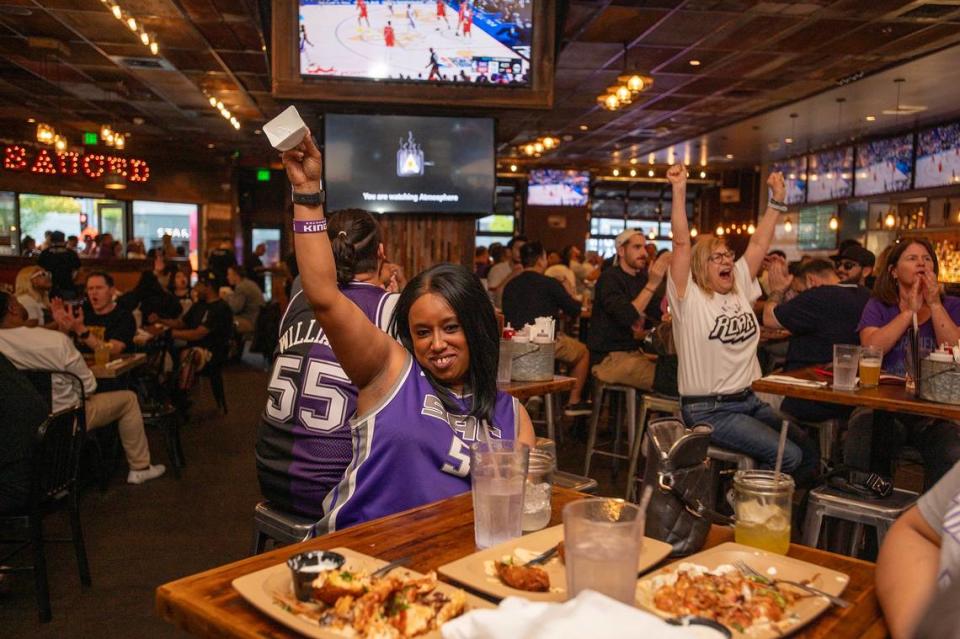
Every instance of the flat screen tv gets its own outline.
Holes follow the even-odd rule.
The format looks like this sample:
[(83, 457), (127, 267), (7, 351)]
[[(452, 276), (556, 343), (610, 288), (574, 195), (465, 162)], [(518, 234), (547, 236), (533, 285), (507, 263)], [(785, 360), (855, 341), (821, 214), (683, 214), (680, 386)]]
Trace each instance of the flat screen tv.
[(960, 123), (955, 123), (925, 130), (918, 133), (915, 188), (926, 188), (942, 186), (960, 183)]
[(530, 171), (528, 181), (527, 204), (533, 206), (570, 206), (583, 207), (587, 205), (589, 197), (590, 173), (585, 171), (546, 169), (535, 169)]
[(846, 147), (812, 154), (808, 155), (808, 180), (807, 201), (811, 203), (837, 199), (848, 198), (853, 195), (853, 168), (854, 156), (852, 147)]
[(773, 163), (771, 167), (771, 172), (779, 171), (783, 173), (785, 179), (786, 193), (786, 204), (791, 205), (804, 203), (806, 196), (806, 188), (807, 174), (806, 157), (804, 156)]
[(856, 197), (907, 190), (911, 188), (913, 160), (913, 134), (898, 137), (875, 140), (858, 145), (856, 154), (855, 191)]
[(324, 181), (328, 209), (359, 208), (381, 213), (459, 213), (488, 214), (493, 211), (495, 186), (494, 123), (491, 118), (463, 118), (327, 114), (324, 119)]
[(552, 103), (556, 1), (542, 0), (272, 0), (273, 92), (275, 97), (332, 101), (487, 106), (548, 108)]

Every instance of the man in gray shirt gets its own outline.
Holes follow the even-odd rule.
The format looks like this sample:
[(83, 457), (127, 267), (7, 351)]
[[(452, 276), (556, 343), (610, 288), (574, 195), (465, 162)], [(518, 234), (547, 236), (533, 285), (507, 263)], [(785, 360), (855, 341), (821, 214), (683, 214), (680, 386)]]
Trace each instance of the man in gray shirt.
[(960, 581), (960, 464), (957, 464), (912, 507), (899, 518), (885, 538), (878, 560), (876, 574), (877, 592), (892, 638), (913, 637), (926, 610), (938, 592)]
[(240, 335), (253, 333), (260, 310), (264, 303), (263, 293), (256, 283), (246, 277), (243, 268), (237, 265), (230, 265), (227, 271), (227, 281), (234, 290), (230, 291), (225, 287), (221, 292), (221, 297), (227, 302), (234, 314), (236, 329)]

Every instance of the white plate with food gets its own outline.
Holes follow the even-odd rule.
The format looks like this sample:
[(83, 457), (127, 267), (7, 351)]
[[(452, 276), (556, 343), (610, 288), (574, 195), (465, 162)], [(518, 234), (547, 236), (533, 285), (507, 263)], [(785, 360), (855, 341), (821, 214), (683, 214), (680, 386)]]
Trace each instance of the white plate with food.
[(306, 636), (318, 639), (333, 639), (373, 637), (421, 637), (425, 639), (439, 639), (442, 623), (472, 609), (496, 607), (491, 603), (437, 580), (434, 572), (426, 575), (404, 568), (396, 568), (383, 577), (371, 577), (370, 573), (385, 565), (385, 561), (344, 548), (336, 548), (328, 552), (341, 554), (345, 560), (343, 564), (320, 569), (304, 583), (309, 599), (303, 602), (295, 595), (293, 575), (287, 563), (279, 564), (235, 579), (232, 584), (245, 600), (278, 622)]
[[(637, 604), (664, 618), (692, 615), (712, 619), (727, 627), (737, 636), (753, 639), (770, 639), (790, 634), (814, 620), (831, 605), (827, 599), (785, 583), (780, 580), (799, 582), (838, 597), (850, 582), (848, 575), (799, 560), (734, 543), (725, 543), (673, 563), (642, 578), (637, 586)], [(745, 572), (737, 566), (740, 561), (761, 575), (757, 578)]]

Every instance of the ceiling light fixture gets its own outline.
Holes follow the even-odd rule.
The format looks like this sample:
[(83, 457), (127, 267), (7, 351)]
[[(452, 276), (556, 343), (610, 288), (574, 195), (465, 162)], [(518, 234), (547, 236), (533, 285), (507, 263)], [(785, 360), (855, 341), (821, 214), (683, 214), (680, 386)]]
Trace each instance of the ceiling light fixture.
[(691, 59), (688, 63), (692, 66), (699, 66), (701, 65), (701, 61), (697, 59)]
[(734, 155), (729, 153), (725, 155), (726, 160), (730, 160), (734, 159)]
[(42, 144), (53, 144), (56, 133), (52, 126), (44, 123), (40, 123), (37, 125), (36, 136), (37, 141)]
[(137, 19), (117, 3), (110, 0), (101, 0), (105, 6), (117, 20), (122, 22), (132, 32), (138, 35), (138, 38), (143, 46), (147, 47), (153, 55), (158, 55), (159, 49), (155, 36), (146, 31), (142, 22)]
[(588, 130), (588, 126), (584, 124), (582, 124), (578, 126), (581, 131), (585, 131)]
[(699, 175), (701, 179), (705, 179), (707, 177), (707, 173), (704, 171), (700, 171)]
[[(612, 111), (616, 110), (633, 102), (638, 94), (650, 88), (653, 83), (653, 78), (634, 72), (628, 71), (627, 59), (628, 45), (625, 41), (623, 48), (623, 72), (617, 79), (618, 84), (607, 88), (606, 92), (597, 96), (597, 102), (602, 108)], [(581, 125), (581, 130), (586, 130), (585, 125)]]
[(655, 176), (655, 172), (654, 169), (649, 169), (648, 172), (648, 177), (652, 177), (651, 178)]
[(837, 217), (834, 215), (829, 218), (829, 226), (830, 230), (835, 231), (839, 228), (839, 222)]
[(788, 215), (783, 225), (785, 233), (789, 233), (792, 232), (792, 223)]
[(618, 177), (620, 173), (619, 169), (616, 169), (616, 168), (612, 170), (612, 174), (614, 177)]
[(636, 169), (631, 169), (630, 172), (630, 176), (632, 177), (636, 177), (637, 173)]
[(750, 223), (747, 227), (746, 231), (747, 231), (748, 234), (752, 235), (755, 233), (756, 229), (754, 225), (755, 224)]
[[(699, 233), (696, 227), (692, 227), (689, 232), (690, 237), (693, 238), (697, 237)], [(671, 232), (671, 237), (672, 235), (672, 230)]]
[(234, 129), (239, 130), (240, 128), (240, 122), (226, 107), (222, 101), (204, 92), (207, 97), (208, 102), (212, 108), (216, 108), (224, 119), (227, 120)]
[(510, 171), (515, 173), (518, 169), (518, 166), (515, 164), (511, 164), (510, 167)]
[(871, 122), (875, 121), (876, 120), (876, 116), (874, 115), (867, 115), (865, 118), (866, 121)]
[(721, 225), (719, 226), (718, 226), (715, 233), (718, 237), (723, 236), (725, 232), (723, 226)]
[(896, 219), (892, 211), (888, 212), (884, 220), (884, 225), (888, 228), (893, 228), (896, 224)]

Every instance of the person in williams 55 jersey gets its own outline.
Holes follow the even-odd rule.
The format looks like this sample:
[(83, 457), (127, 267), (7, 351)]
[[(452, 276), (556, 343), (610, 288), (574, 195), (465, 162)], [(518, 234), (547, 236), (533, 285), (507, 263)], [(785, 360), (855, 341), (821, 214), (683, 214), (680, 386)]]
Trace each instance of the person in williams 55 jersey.
[[(320, 534), (469, 491), (470, 444), (491, 439), (516, 440), (533, 447), (533, 427), (525, 410), (510, 396), (497, 391), (496, 379), (499, 339), (494, 310), (479, 279), (464, 266), (439, 264), (412, 278), (397, 302), (392, 328), (399, 342), (382, 332), (337, 286), (336, 269), (320, 195), (321, 155), (309, 133), (298, 147), (283, 153), (283, 161), (294, 192), (295, 246), (304, 292), (345, 374), (358, 388), (356, 415), (350, 419), (353, 457), (340, 483), (329, 492), (323, 503), (323, 516), (314, 528)], [(315, 392), (309, 379), (303, 391)]]
[[(323, 498), (341, 479), (352, 457), (351, 431), (348, 421), (356, 409), (358, 390), (343, 371), (308, 301), (299, 276), (294, 282), (288, 307), (281, 321), (279, 342), (268, 388), (269, 397), (260, 421), (256, 454), (259, 481), (263, 496), (286, 510), (317, 519), (323, 516)], [(336, 266), (337, 285), (344, 296), (354, 303), (372, 324), (383, 331), (387, 329), (399, 296), (386, 291), (380, 284), (379, 272), (385, 256), (379, 225), (370, 213), (355, 208), (334, 213), (330, 218), (328, 232)]]

